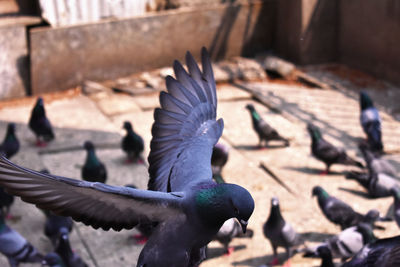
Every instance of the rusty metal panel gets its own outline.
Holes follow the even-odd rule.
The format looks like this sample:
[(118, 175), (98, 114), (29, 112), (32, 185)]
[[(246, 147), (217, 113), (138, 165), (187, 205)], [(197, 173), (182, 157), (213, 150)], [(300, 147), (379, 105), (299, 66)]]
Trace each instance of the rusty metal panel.
[(51, 26), (65, 26), (97, 22), (103, 19), (112, 18), (127, 18), (142, 15), (146, 12), (146, 7), (153, 4), (154, 0), (40, 0), (40, 4), (43, 18), (48, 21)]

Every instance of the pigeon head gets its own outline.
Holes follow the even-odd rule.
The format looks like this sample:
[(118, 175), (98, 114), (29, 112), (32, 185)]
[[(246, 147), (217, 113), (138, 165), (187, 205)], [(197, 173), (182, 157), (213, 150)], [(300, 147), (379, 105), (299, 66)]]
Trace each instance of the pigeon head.
[(319, 139), (321, 138), (321, 134), (319, 128), (311, 123), (308, 123), (307, 125), (307, 129), (310, 135), (313, 139)]
[(268, 218), (275, 222), (278, 222), (282, 220), (283, 219), (280, 210), (279, 199), (276, 197), (272, 197), (271, 200), (270, 217)]
[(322, 196), (329, 197), (329, 194), (320, 186), (315, 186), (314, 188), (313, 186), (312, 192), (312, 196), (318, 196), (318, 197)]
[(365, 216), (364, 218), (364, 222), (371, 224), (372, 224), (379, 219), (380, 215), (380, 212), (379, 211), (375, 209), (371, 209)]
[(9, 123), (7, 127), (7, 135), (10, 135), (15, 133), (16, 126), (15, 123)]
[(279, 207), (279, 199), (277, 197), (273, 197), (272, 199), (271, 197), (271, 206), (274, 207)]
[(36, 106), (43, 106), (43, 104), (44, 102), (42, 97), (38, 97), (37, 99)]
[(360, 223), (356, 226), (357, 228), (357, 232), (358, 232), (362, 235), (364, 244), (369, 243), (376, 240), (376, 238), (373, 232), (371, 225), (370, 225), (366, 223)]
[(321, 258), (323, 262), (321, 266), (333, 266), (332, 260), (332, 256), (331, 251), (327, 246), (319, 246), (316, 251), (316, 255), (320, 258)]
[(37, 101), (33, 109), (33, 111), (32, 115), (36, 117), (40, 117), (45, 116), (45, 112), (43, 99), (40, 96), (39, 98), (38, 96)]
[(254, 105), (251, 104), (247, 104), (246, 106), (246, 110), (247, 109), (250, 111), (254, 111), (255, 109)]
[(56, 266), (65, 266), (63, 261), (60, 256), (56, 253), (54, 252), (50, 252), (45, 256), (43, 262), (42, 260), (42, 265), (45, 266), (51, 266), (49, 267)]
[(84, 145), (83, 145), (85, 150), (90, 151), (90, 150), (94, 150), (94, 146), (92, 142), (88, 141), (85, 141)]
[(361, 91), (360, 94), (360, 106), (361, 110), (365, 110), (366, 109), (374, 106), (372, 101), (368, 94), (364, 91)]
[(254, 209), (254, 200), (248, 191), (242, 187), (234, 184), (228, 184), (216, 184), (211, 187), (201, 189), (196, 195), (196, 206), (201, 218), (205, 223), (210, 225), (219, 229), (226, 220), (232, 218), (236, 218), (240, 224), (244, 234), (246, 231), (248, 221)]
[(128, 121), (125, 121), (123, 125), (123, 128), (128, 131), (133, 130), (132, 124)]

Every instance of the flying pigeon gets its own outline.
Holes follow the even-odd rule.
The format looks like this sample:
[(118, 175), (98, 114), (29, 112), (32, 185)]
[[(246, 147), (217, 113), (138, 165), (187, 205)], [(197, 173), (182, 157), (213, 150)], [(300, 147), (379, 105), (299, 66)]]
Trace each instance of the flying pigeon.
[(374, 107), (373, 102), (369, 96), (365, 91), (360, 91), (360, 122), (362, 127), (364, 131), (367, 136), (367, 140), (370, 147), (373, 151), (379, 152), (383, 152), (383, 145), (381, 135), (382, 135), (381, 130), (381, 120), (377, 109)]
[(51, 252), (47, 254), (46, 254), (42, 262), (42, 266), (57, 267), (67, 267), (66, 265), (60, 256), (55, 252)]
[(62, 229), (67, 229), (67, 232), (71, 232), (73, 227), (73, 222), (71, 218), (69, 217), (60, 216), (55, 214), (51, 211), (48, 211), (44, 210), (44, 212), (46, 216), (46, 220), (44, 230), (45, 235), (49, 238), (53, 245), (55, 246), (59, 237), (64, 230)]
[(279, 247), (283, 247), (286, 249), (287, 259), (288, 260), (287, 265), (291, 265), (289, 261), (293, 253), (292, 249), (297, 246), (301, 245), (303, 242), (299, 234), (297, 234), (290, 224), (285, 221), (282, 216), (280, 210), (279, 202), (278, 198), (274, 197), (271, 200), (271, 206), (270, 213), (269, 217), (263, 227), (264, 236), (269, 240), (273, 249), (274, 259), (270, 264), (274, 265), (278, 264), (277, 249)]
[(393, 177), (396, 176), (396, 171), (395, 169), (389, 162), (382, 158), (377, 156), (374, 152), (369, 149), (367, 145), (363, 142), (361, 142), (358, 147), (361, 152), (363, 156), (369, 172), (378, 173), (378, 174), (383, 173)]
[(378, 211), (374, 209), (370, 210), (365, 216), (355, 211), (347, 204), (341, 200), (329, 195), (323, 188), (319, 186), (315, 186), (312, 191), (312, 196), (317, 196), (319, 206), (323, 213), (326, 218), (333, 223), (341, 226), (342, 231), (343, 230), (349, 227), (357, 225), (362, 222), (370, 224), (372, 227), (376, 220), (384, 220), (380, 216)]
[(43, 100), (41, 97), (39, 97), (31, 113), (31, 116), (29, 122), (29, 126), (32, 131), (33, 131), (37, 139), (36, 145), (39, 146), (46, 146), (47, 143), (55, 138), (52, 127), (50, 122), (46, 116)]
[(394, 205), (393, 203), (394, 211), (394, 218), (399, 228), (400, 228), (400, 187), (395, 186), (397, 187), (392, 188), (391, 192), (393, 197), (394, 197)]
[(71, 249), (71, 246), (69, 240), (69, 232), (67, 228), (61, 228), (60, 233), (55, 251), (61, 258), (66, 265), (68, 267), (87, 267), (88, 265), (82, 260), (80, 256)]
[(7, 129), (5, 137), (1, 145), (0, 146), (0, 154), (4, 154), (6, 158), (10, 159), (12, 157), (19, 151), (20, 145), (20, 144), (15, 132), (15, 127), (16, 129), (15, 123), (9, 123), (7, 127)]
[(225, 165), (228, 159), (229, 155), (229, 148), (221, 143), (218, 143), (214, 146), (211, 159), (211, 162), (213, 175), (220, 174), (221, 174), (222, 170), (222, 169)]
[(312, 141), (311, 146), (311, 151), (313, 156), (319, 160), (323, 161), (326, 165), (326, 170), (322, 174), (328, 174), (332, 164), (340, 164), (356, 166), (363, 169), (363, 165), (359, 162), (353, 159), (347, 155), (345, 151), (334, 146), (325, 140), (324, 140), (318, 127), (310, 123), (307, 126)]
[(351, 260), (343, 264), (342, 267), (366, 267), (364, 266), (373, 267), (395, 267), (400, 266), (400, 236), (390, 237), (392, 238), (379, 239), (374, 242), (369, 243), (364, 246)]
[(351, 172), (346, 175), (346, 179), (351, 179), (355, 180), (368, 191), (369, 196), (373, 198), (387, 197), (392, 195), (391, 189), (396, 186), (400, 186), (400, 181), (384, 173), (377, 173), (371, 172), (367, 173)]
[(21, 262), (40, 263), (42, 260), (43, 256), (23, 237), (17, 232), (6, 225), (4, 220), (4, 216), (0, 209), (0, 252), (7, 257), (9, 263), (11, 267), (17, 267)]
[(253, 128), (259, 137), (259, 146), (261, 149), (263, 140), (264, 141), (267, 147), (269, 141), (275, 140), (282, 141), (284, 142), (285, 146), (289, 146), (289, 140), (279, 135), (279, 133), (266, 122), (263, 120), (252, 104), (247, 104), (246, 107), (249, 111), (252, 119), (252, 122)]
[(81, 171), (81, 175), (84, 180), (92, 182), (98, 182), (105, 183), (107, 179), (107, 173), (105, 165), (100, 161), (96, 155), (95, 150), (95, 148), (92, 142), (88, 141), (84, 142), (84, 147), (87, 153), (86, 159)]
[(204, 47), (202, 51), (202, 72), (191, 55), (187, 53), (186, 58), (189, 75), (178, 61), (174, 62), (175, 79), (170, 76), (166, 78), (167, 92), (160, 92), (161, 108), (157, 108), (154, 113), (155, 122), (152, 128), (151, 152), (148, 159), (150, 177), (148, 190), (133, 189), (128, 187), (112, 186), (101, 183), (77, 180), (48, 174), (44, 174), (15, 165), (5, 158), (0, 156), (0, 185), (5, 187), (12, 193), (19, 196), (25, 201), (36, 204), (40, 208), (52, 210), (59, 215), (70, 216), (74, 219), (96, 228), (120, 230), (133, 228), (139, 223), (160, 222), (140, 253), (137, 267), (165, 266), (178, 267), (197, 266), (204, 258), (205, 246), (209, 243), (227, 219), (236, 217), (245, 233), (248, 221), (254, 209), (254, 200), (246, 189), (234, 184), (217, 184), (212, 181), (211, 160), (212, 149), (223, 132), (223, 119), (216, 121), (216, 86), (208, 53)]
[(124, 121), (123, 127), (126, 131), (126, 135), (123, 138), (121, 144), (122, 150), (127, 154), (128, 158), (128, 162), (131, 161), (136, 161), (140, 160), (140, 154), (143, 152), (144, 148), (144, 142), (142, 138), (136, 133), (133, 130), (132, 124), (128, 121)]
[(376, 240), (370, 225), (364, 223), (360, 223), (359, 225), (350, 227), (344, 230), (338, 234), (328, 239), (323, 243), (313, 248), (307, 248), (304, 257), (314, 257), (319, 255), (318, 250), (321, 248), (326, 248), (330, 251), (331, 258), (339, 258), (343, 261), (348, 259), (355, 255), (359, 251), (361, 250), (364, 245), (368, 243)]

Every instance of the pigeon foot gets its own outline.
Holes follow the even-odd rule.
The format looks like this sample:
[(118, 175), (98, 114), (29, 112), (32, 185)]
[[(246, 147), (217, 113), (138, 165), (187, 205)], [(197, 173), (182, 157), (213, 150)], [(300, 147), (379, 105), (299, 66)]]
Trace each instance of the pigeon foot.
[(225, 253), (224, 252), (224, 256), (229, 256), (234, 252), (235, 248), (233, 247), (228, 247)]
[(46, 147), (47, 145), (47, 143), (39, 140), (36, 141), (36, 146), (39, 147)]
[(319, 174), (321, 175), (325, 175), (329, 174), (329, 172), (325, 170), (326, 171), (323, 171)]
[(291, 263), (289, 258), (282, 266), (283, 267), (291, 267)]
[(133, 235), (133, 238), (136, 240), (136, 244), (142, 245), (146, 243), (148, 239), (147, 237), (141, 234), (136, 234), (138, 235)]
[(268, 264), (273, 266), (275, 265), (278, 265), (279, 263), (279, 261), (277, 257), (273, 257), (275, 258)]

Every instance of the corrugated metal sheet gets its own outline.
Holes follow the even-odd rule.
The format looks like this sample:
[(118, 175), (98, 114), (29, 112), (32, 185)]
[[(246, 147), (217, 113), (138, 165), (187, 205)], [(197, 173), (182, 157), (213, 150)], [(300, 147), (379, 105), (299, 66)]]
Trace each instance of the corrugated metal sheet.
[(40, 0), (40, 4), (42, 11), (42, 17), (46, 20), (53, 26), (64, 26), (94, 22), (97, 22), (106, 18), (127, 18), (145, 14), (147, 6), (153, 6), (155, 0)]

